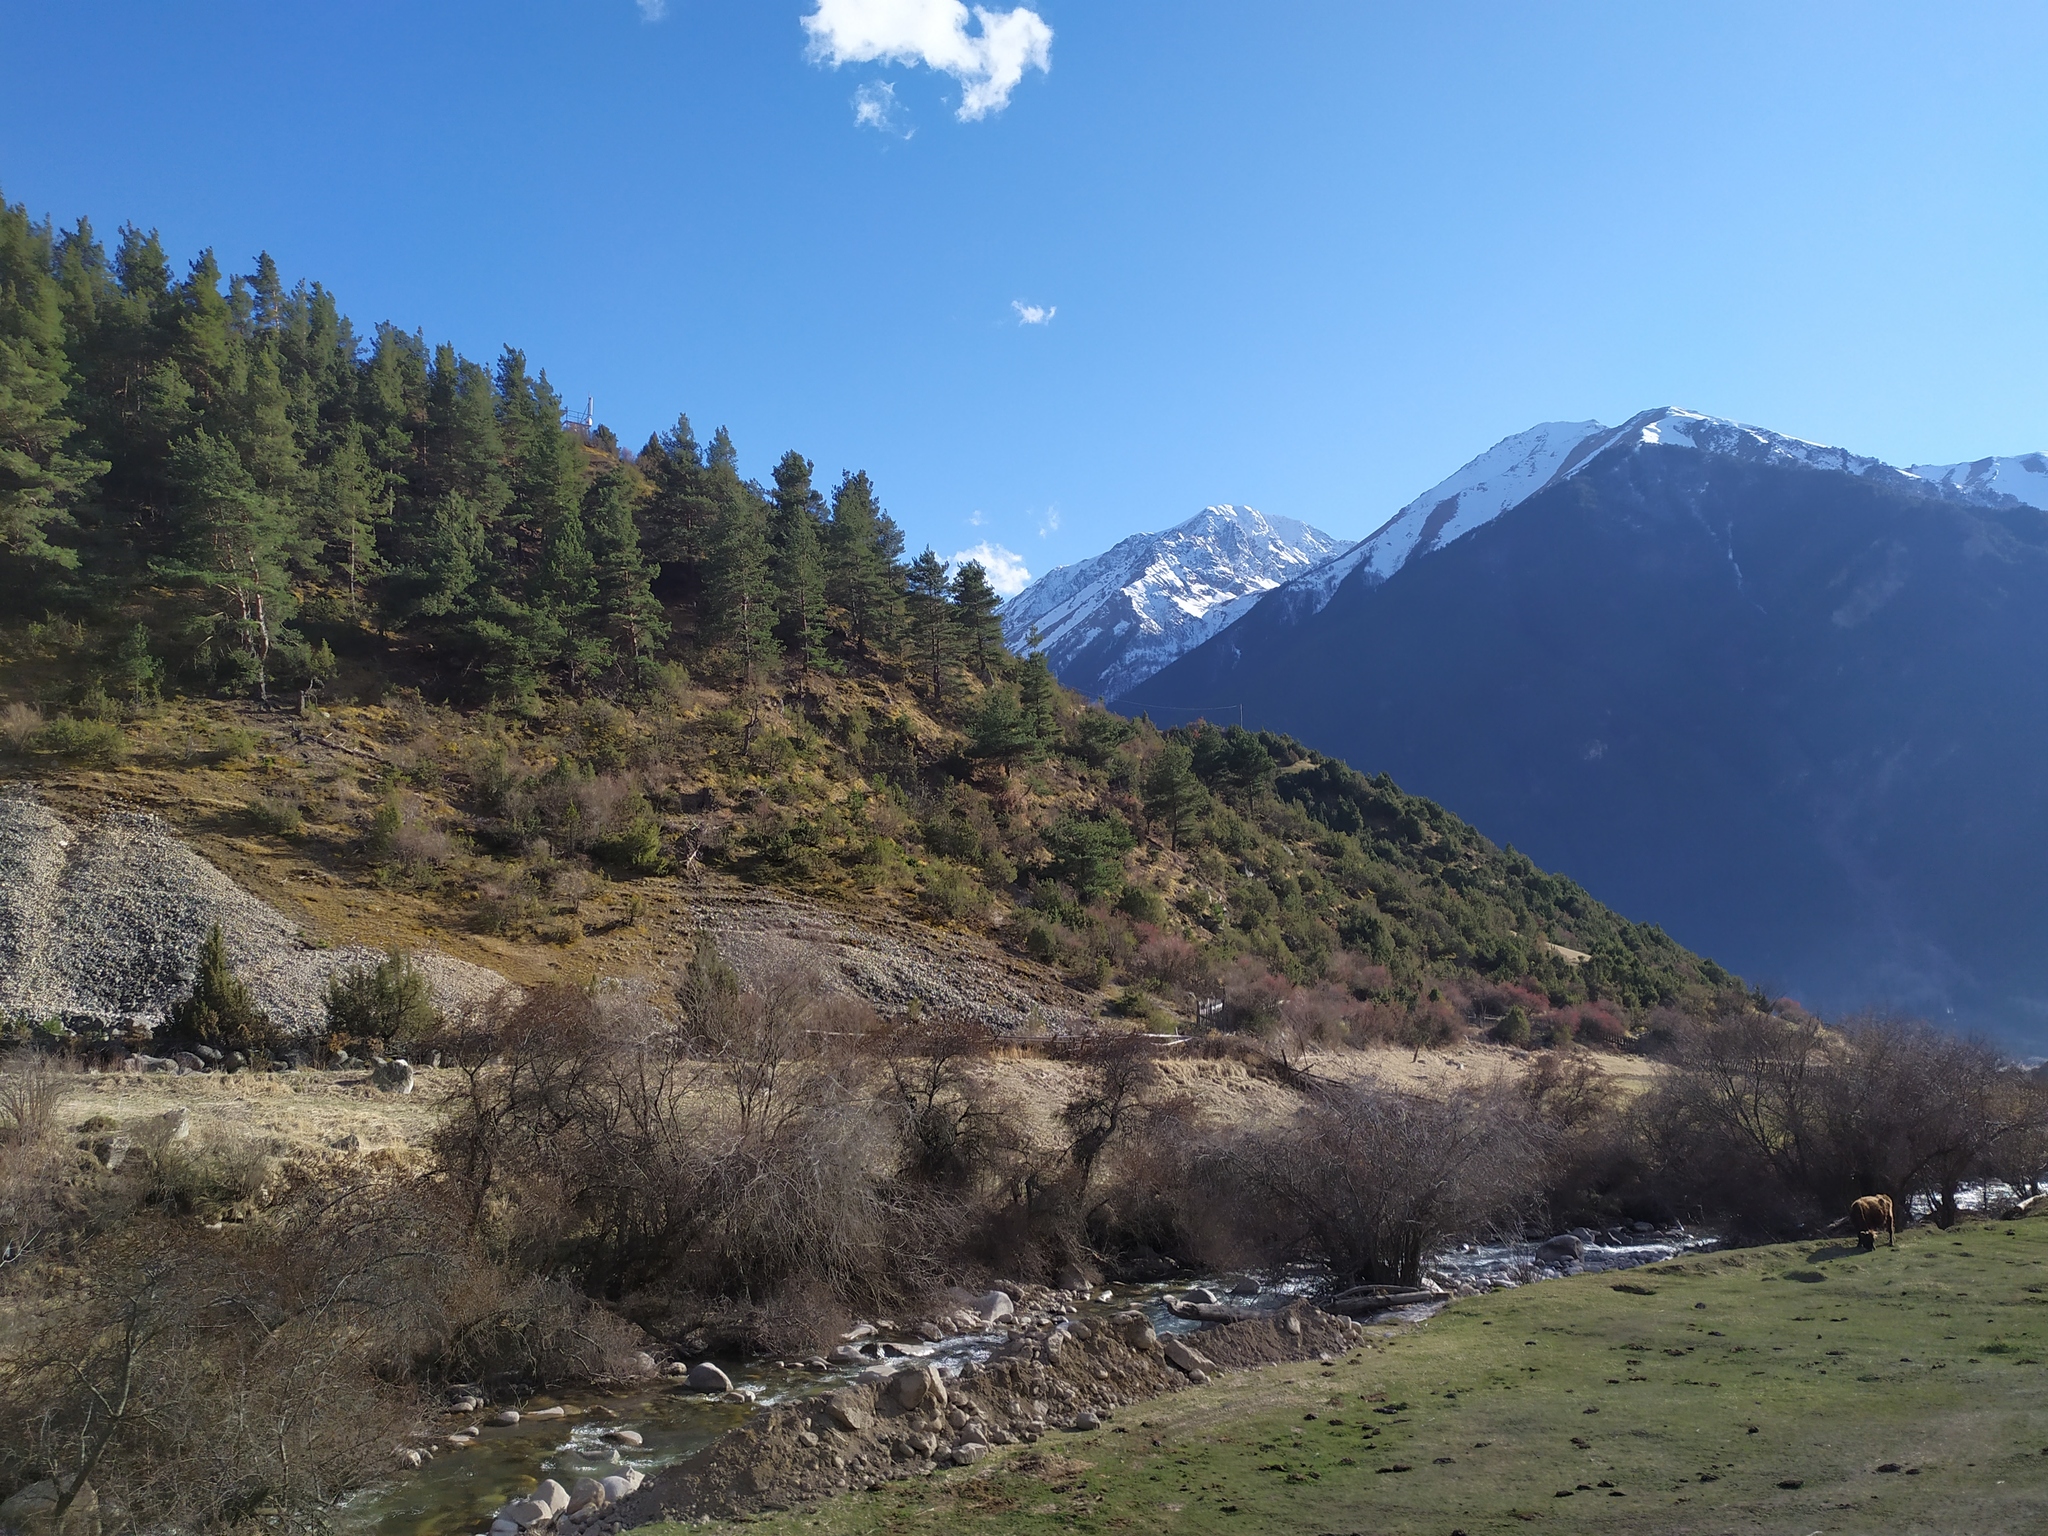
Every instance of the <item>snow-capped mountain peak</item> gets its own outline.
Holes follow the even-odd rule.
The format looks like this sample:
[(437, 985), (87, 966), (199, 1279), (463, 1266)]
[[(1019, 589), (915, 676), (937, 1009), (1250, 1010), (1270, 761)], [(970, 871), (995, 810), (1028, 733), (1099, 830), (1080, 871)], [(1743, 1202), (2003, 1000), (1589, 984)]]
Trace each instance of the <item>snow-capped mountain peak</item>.
[(1005, 633), (1012, 647), (1023, 650), (1034, 629), (1055, 673), (1070, 686), (1089, 694), (1115, 697), (1233, 621), (1246, 602), (1299, 575), (1345, 547), (1341, 541), (1296, 520), (1227, 504), (1212, 506), (1166, 532), (1132, 535), (1097, 557), (1048, 572), (1004, 606)]
[(1365, 540), (1286, 585), (1278, 600), (1303, 616), (1322, 610), (1343, 582), (1360, 571), (1368, 584), (1386, 580), (1410, 561), (1447, 545), (1608, 454), (1678, 447), (1766, 465), (1854, 475), (1917, 493), (1989, 506), (2015, 501), (2048, 510), (2048, 457), (2038, 453), (1946, 466), (1897, 467), (1873, 457), (1677, 407), (1646, 410), (1614, 429), (1595, 422), (1551, 422), (1509, 436), (1409, 503)]
[(1911, 465), (1910, 473), (1975, 499), (2010, 496), (2027, 505), (2048, 511), (2048, 455), (2033, 453), (2015, 456), (1985, 458), (1965, 463), (1943, 466)]
[(1580, 450), (1611, 431), (1597, 421), (1545, 423), (1503, 439), (1406, 505), (1369, 537), (1291, 584), (1289, 600), (1304, 602), (1310, 612), (1320, 610), (1345, 580), (1362, 569), (1369, 581), (1385, 580), (1411, 558), (1448, 544), (1530, 497), (1584, 460)]

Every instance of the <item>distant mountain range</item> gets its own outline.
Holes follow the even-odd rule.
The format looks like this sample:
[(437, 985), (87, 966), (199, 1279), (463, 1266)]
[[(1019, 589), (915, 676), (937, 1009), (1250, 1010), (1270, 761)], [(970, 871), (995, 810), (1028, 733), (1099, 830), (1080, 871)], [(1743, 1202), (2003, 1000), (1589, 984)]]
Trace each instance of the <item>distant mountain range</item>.
[(2048, 902), (2039, 894), (2048, 816), (2048, 459), (2039, 454), (1910, 468), (1689, 411), (1661, 408), (1619, 426), (1550, 422), (1505, 440), (1408, 505), (1371, 536), (1250, 600), (1148, 678), (1109, 692), (1119, 707), (1177, 721), (1189, 701), (1287, 733), (1431, 798), (1694, 948), (1822, 1008), (1899, 1007), (2048, 1046)]
[(1134, 534), (1095, 558), (1048, 572), (1004, 606), (1005, 638), (1021, 653), (1036, 635), (1052, 669), (1064, 684), (1090, 696), (1112, 696), (1130, 688), (1232, 622), (1251, 601), (1348, 547), (1345, 543), (1293, 519), (1268, 516), (1248, 507), (1215, 505), (1163, 533)]

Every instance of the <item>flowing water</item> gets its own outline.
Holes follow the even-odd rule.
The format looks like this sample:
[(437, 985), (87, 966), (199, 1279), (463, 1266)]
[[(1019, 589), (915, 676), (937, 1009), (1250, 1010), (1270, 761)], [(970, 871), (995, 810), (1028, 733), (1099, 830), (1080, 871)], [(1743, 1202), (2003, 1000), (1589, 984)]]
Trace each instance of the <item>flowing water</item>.
[[(475, 1443), (459, 1449), (442, 1448), (432, 1460), (350, 1500), (337, 1522), (351, 1536), (466, 1536), (485, 1531), (495, 1510), (550, 1477), (569, 1488), (582, 1476), (604, 1477), (631, 1467), (648, 1475), (684, 1459), (764, 1406), (831, 1390), (875, 1361), (822, 1372), (768, 1361), (729, 1363), (725, 1367), (748, 1403), (726, 1403), (667, 1383), (647, 1382), (627, 1391), (539, 1396), (519, 1405), (524, 1416), (517, 1426), (481, 1428)], [(1523, 1284), (1564, 1273), (1632, 1268), (1712, 1245), (1713, 1240), (1674, 1229), (1656, 1233), (1579, 1233), (1591, 1241), (1577, 1265), (1539, 1267), (1534, 1243), (1468, 1244), (1436, 1255), (1425, 1273), (1448, 1291)], [(1190, 1283), (1108, 1286), (1072, 1309), (1077, 1316), (1107, 1316), (1139, 1306), (1161, 1333), (1193, 1331), (1203, 1325), (1172, 1316), (1164, 1300)], [(905, 1335), (881, 1340), (893, 1354), (927, 1360), (952, 1375), (968, 1362), (988, 1360), (1008, 1336), (1002, 1331), (950, 1337), (934, 1345)], [(1259, 1295), (1228, 1298), (1250, 1310), (1276, 1310), (1327, 1289), (1327, 1273), (1309, 1265), (1256, 1276)], [(491, 1410), (443, 1420), (441, 1435), (485, 1422)], [(633, 1430), (643, 1438), (638, 1447), (613, 1446), (603, 1436), (614, 1428)], [(1441, 1302), (1381, 1315), (1384, 1322), (1429, 1316)], [(1222, 1297), (1243, 1276), (1200, 1281)], [(558, 1405), (570, 1410), (562, 1419), (534, 1419), (531, 1411)]]

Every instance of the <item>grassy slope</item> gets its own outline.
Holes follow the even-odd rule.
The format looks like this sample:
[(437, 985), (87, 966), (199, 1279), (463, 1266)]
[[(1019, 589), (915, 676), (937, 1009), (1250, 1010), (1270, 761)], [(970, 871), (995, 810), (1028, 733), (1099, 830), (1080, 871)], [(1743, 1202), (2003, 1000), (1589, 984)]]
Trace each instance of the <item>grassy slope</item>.
[(1897, 1250), (1862, 1256), (1847, 1244), (1787, 1245), (1705, 1257), (1618, 1277), (1654, 1289), (1648, 1296), (1613, 1290), (1616, 1277), (1584, 1276), (1462, 1303), (1424, 1327), (1388, 1336), (1332, 1368), (1274, 1367), (1121, 1412), (1112, 1428), (1000, 1452), (979, 1468), (755, 1522), (765, 1532), (1033, 1533), (1058, 1531), (1471, 1533), (1553, 1529), (1577, 1532), (2015, 1532), (2048, 1530), (2048, 1221), (1902, 1233)]

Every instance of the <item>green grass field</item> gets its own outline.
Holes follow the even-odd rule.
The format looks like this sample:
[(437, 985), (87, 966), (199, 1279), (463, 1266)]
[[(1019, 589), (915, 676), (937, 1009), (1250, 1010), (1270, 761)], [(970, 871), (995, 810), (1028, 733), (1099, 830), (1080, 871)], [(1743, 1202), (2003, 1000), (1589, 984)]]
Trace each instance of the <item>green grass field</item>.
[(1896, 1250), (1862, 1254), (1846, 1243), (1791, 1245), (1716, 1254), (1614, 1276), (1582, 1276), (1461, 1303), (1421, 1328), (1380, 1336), (1334, 1367), (1272, 1367), (1119, 1412), (1105, 1429), (1007, 1449), (976, 1467), (748, 1522), (756, 1533), (1030, 1533), (1075, 1531), (1301, 1533), (1613, 1532), (1962, 1533), (2048, 1532), (2048, 1220), (1901, 1233)]

